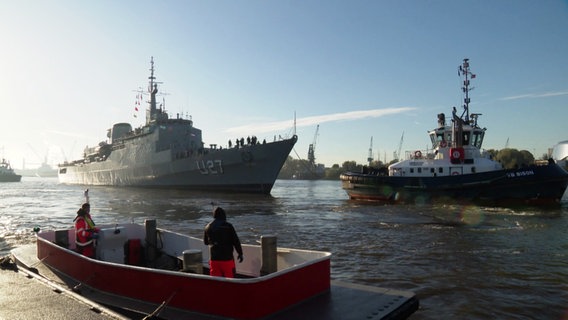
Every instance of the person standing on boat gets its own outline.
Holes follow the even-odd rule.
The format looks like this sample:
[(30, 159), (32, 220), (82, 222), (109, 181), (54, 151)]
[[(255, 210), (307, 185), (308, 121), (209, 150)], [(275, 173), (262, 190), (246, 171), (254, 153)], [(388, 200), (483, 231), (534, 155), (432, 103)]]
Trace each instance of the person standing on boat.
[(92, 219), (90, 213), (90, 205), (88, 202), (83, 204), (81, 208), (77, 211), (77, 215), (74, 221), (75, 223), (76, 241), (77, 250), (79, 253), (91, 258), (95, 258), (95, 241), (98, 237), (99, 228), (95, 227), (95, 224)]
[(239, 264), (243, 261), (243, 253), (241, 244), (233, 225), (226, 221), (226, 213), (222, 208), (216, 207), (213, 211), (214, 220), (205, 227), (204, 234), (204, 244), (209, 246), (210, 250), (210, 275), (215, 276), (219, 276), (231, 278), (235, 278), (236, 268), (233, 255), (233, 248), (237, 251)]

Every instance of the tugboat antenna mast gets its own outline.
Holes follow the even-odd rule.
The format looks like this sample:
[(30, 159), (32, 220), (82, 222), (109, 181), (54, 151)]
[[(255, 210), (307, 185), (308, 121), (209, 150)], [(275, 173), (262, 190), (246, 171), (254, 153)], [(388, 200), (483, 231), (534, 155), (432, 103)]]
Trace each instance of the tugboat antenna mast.
[[(469, 107), (470, 100), (469, 95), (469, 91), (473, 89), (469, 87), (470, 83), (470, 78), (473, 79), (475, 78), (475, 74), (471, 73), (469, 66), (469, 59), (465, 58), (462, 65), (459, 68), (458, 75), (464, 74), (464, 78), (463, 85), (462, 89), (464, 93), (464, 103), (463, 107), (465, 112), (462, 115), (462, 117), (468, 124), (470, 120)], [(463, 117), (464, 115), (465, 113), (465, 117)]]

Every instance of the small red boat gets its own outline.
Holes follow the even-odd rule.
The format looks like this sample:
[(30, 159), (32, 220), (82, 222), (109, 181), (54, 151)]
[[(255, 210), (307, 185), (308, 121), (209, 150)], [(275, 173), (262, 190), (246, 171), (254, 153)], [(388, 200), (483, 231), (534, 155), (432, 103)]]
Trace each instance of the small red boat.
[(404, 319), (418, 309), (418, 300), (412, 292), (394, 290), (336, 282), (330, 279), (330, 252), (282, 248), (276, 246), (276, 238), (271, 236), (261, 237), (261, 245), (243, 245), (245, 261), (237, 264), (237, 276), (233, 278), (212, 277), (208, 273), (209, 250), (200, 239), (157, 228), (155, 220), (146, 220), (144, 225), (134, 223), (102, 226), (97, 243), (95, 260), (75, 252), (75, 229), (44, 231), (37, 232), (37, 261), (31, 266), (37, 266), (40, 261), (52, 271), (67, 284), (85, 297), (100, 303), (143, 314), (159, 314), (160, 319), (194, 318), (203, 319), (216, 318), (247, 319), (283, 319), (292, 316), (311, 314), (317, 319), (342, 319), (359, 318), (363, 313), (374, 314), (376, 319)]
[[(75, 229), (39, 232), (37, 239), (38, 258), (45, 264), (85, 285), (104, 292), (156, 304), (167, 301), (167, 307), (232, 318), (251, 319), (266, 316), (330, 289), (330, 253), (292, 249), (278, 249), (277, 256), (278, 271), (261, 276), (262, 246), (243, 246), (245, 260), (236, 266), (238, 277), (234, 279), (210, 276), (203, 273), (180, 272), (183, 268), (183, 252), (201, 256), (196, 269), (203, 268), (209, 260), (207, 246), (199, 239), (151, 227), (147, 220), (146, 226), (135, 224), (102, 227), (97, 246), (97, 259), (90, 259), (75, 252)], [(142, 255), (142, 243), (150, 244)], [(147, 237), (156, 241), (148, 241)]]

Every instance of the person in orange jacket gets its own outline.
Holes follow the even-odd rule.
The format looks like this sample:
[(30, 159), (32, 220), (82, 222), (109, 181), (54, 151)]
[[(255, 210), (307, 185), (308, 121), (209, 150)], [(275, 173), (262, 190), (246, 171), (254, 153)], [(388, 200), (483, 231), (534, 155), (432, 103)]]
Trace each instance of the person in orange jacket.
[(91, 258), (95, 258), (95, 241), (98, 237), (99, 228), (95, 227), (95, 224), (92, 219), (90, 213), (90, 203), (84, 203), (81, 208), (77, 211), (77, 215), (74, 221), (75, 223), (76, 241), (77, 252)]

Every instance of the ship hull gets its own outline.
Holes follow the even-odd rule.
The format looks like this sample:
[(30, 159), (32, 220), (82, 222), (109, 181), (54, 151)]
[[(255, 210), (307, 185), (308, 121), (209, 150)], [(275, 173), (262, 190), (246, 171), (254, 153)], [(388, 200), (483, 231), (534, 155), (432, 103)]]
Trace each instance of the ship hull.
[(191, 189), (206, 191), (219, 191), (269, 194), (282, 167), (297, 139), (294, 135), (294, 138), (268, 143), (261, 143), (226, 149), (209, 149), (205, 152), (174, 152), (170, 150), (154, 152), (146, 140), (131, 141), (121, 149), (113, 150), (111, 155), (105, 161), (60, 165), (58, 176), (61, 183), (68, 184), (122, 186)]
[(9, 175), (0, 175), (0, 182), (20, 182), (21, 180), (21, 175), (11, 174)]
[(342, 186), (352, 200), (365, 200), (392, 203), (403, 203), (407, 204), (447, 202), (469, 202), (487, 205), (558, 205), (568, 185), (568, 173), (562, 168), (555, 164), (550, 164), (543, 166), (531, 166), (519, 169), (502, 170), (480, 173), (439, 177), (420, 177), (386, 176), (357, 173), (346, 173), (341, 175)]

